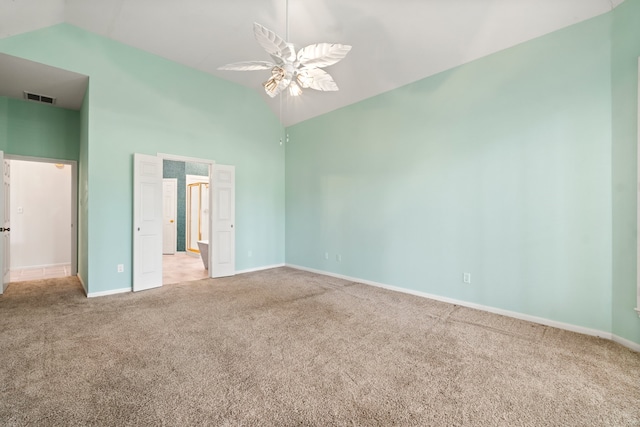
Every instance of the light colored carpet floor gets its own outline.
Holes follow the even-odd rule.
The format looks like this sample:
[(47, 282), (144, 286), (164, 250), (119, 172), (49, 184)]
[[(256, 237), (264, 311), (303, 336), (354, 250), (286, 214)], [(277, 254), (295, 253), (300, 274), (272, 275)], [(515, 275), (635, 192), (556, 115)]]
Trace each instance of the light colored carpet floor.
[(125, 426), (134, 425), (295, 426), (640, 426), (640, 354), (604, 339), (599, 339), (470, 309), (286, 268), (280, 268), (222, 279), (208, 279), (141, 292), (87, 299), (75, 277), (11, 284), (0, 300), (0, 426), (69, 426), (78, 425)]

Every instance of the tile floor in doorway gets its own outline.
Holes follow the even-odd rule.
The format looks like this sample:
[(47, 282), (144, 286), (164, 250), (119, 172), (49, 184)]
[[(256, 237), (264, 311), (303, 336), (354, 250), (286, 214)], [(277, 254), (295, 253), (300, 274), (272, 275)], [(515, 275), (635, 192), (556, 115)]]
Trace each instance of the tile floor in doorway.
[(54, 278), (70, 276), (71, 274), (71, 267), (70, 263), (65, 265), (60, 265), (54, 266), (19, 269), (11, 270), (10, 273), (10, 282), (18, 282)]
[[(208, 272), (205, 268), (199, 255), (197, 257), (188, 255), (184, 252), (177, 252), (173, 255), (163, 255), (163, 284), (169, 284), (202, 279), (208, 277)], [(46, 279), (50, 278), (65, 277), (71, 275), (71, 265), (62, 265), (58, 266), (19, 269), (10, 271), (10, 282), (17, 282)]]
[(163, 285), (203, 279), (208, 277), (208, 270), (205, 269), (201, 258), (199, 254), (197, 256), (188, 255), (184, 252), (177, 252), (173, 255), (163, 255)]

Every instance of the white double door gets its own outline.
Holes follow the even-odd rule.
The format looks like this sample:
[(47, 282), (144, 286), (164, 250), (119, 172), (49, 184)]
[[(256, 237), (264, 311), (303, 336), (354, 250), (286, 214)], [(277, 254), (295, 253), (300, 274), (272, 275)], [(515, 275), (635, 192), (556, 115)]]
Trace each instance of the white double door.
[[(159, 157), (135, 153), (134, 158), (134, 181), (133, 256), (133, 292), (162, 286), (163, 219), (163, 180), (162, 175), (163, 159)], [(235, 166), (214, 164), (210, 171), (211, 193), (209, 211), (213, 213), (210, 217), (209, 260), (209, 275), (214, 278), (235, 275)]]

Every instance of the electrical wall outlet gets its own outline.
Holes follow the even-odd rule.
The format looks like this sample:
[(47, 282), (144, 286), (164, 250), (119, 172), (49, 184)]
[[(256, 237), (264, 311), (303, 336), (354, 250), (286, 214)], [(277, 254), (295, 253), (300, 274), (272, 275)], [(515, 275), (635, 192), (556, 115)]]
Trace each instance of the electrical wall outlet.
[(342, 258), (340, 254), (337, 254), (336, 256), (336, 260), (337, 262), (341, 262), (342, 260)]
[(463, 273), (463, 282), (469, 284), (471, 283), (471, 274), (469, 273)]
[(117, 272), (120, 273), (124, 272), (124, 265), (122, 264), (118, 264), (117, 267)]
[(329, 253), (327, 252), (325, 252), (324, 256), (325, 260), (328, 260), (329, 258)]
[(252, 250), (249, 250), (248, 253), (248, 257), (252, 257)]

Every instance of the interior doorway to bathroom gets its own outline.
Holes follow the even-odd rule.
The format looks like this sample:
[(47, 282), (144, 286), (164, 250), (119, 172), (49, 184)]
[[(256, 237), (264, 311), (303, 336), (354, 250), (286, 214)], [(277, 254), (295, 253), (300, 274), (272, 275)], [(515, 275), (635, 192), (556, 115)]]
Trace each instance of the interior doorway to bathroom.
[[(141, 153), (133, 153), (134, 168), (133, 185), (133, 275), (132, 290), (136, 292), (163, 286), (163, 160), (202, 163), (208, 166), (210, 186), (209, 208), (210, 212), (209, 237), (207, 241), (197, 242), (199, 246), (203, 243), (207, 252), (200, 250), (201, 260), (209, 278), (227, 277), (235, 275), (235, 166), (218, 164), (209, 160), (159, 153), (155, 156)], [(178, 281), (193, 280), (186, 278), (184, 270), (179, 270)]]
[(71, 276), (76, 274), (77, 239), (75, 226), (76, 220), (76, 166), (75, 162), (6, 155), (10, 173), (9, 200), (8, 212), (11, 226), (9, 250), (10, 282), (17, 282)]
[(208, 254), (202, 252), (208, 250), (209, 230), (209, 205), (210, 189), (209, 180), (210, 172), (208, 164), (202, 163), (163, 159), (163, 285), (202, 279), (209, 277), (208, 266)]

